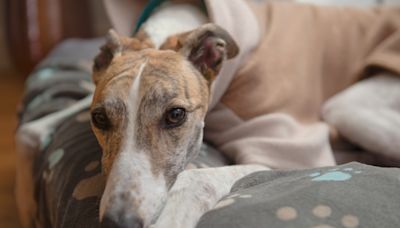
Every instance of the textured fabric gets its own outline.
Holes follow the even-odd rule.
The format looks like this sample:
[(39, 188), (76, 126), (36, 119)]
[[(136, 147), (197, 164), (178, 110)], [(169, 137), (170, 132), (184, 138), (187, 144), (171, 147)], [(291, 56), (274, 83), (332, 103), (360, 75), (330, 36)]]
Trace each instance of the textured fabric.
[(336, 128), (342, 135), (355, 144), (359, 145), (378, 156), (381, 164), (390, 165), (400, 164), (400, 135), (398, 129), (400, 129), (400, 77), (392, 74), (384, 73), (380, 73), (373, 77), (368, 78), (352, 86), (328, 100), (324, 105), (322, 109), (322, 114), (325, 121)]
[[(328, 7), (282, 2), (248, 1), (258, 19), (259, 29), (262, 38), (257, 48), (236, 74), (233, 80), (221, 99), (221, 104), (207, 115), (205, 137), (214, 143), (237, 163), (260, 163), (273, 168), (300, 168), (333, 165), (334, 161), (330, 144), (330, 133), (335, 130), (335, 126), (330, 126), (321, 120), (321, 107), (327, 99), (365, 77), (374, 76), (377, 72), (389, 71), (399, 76), (400, 54), (399, 50), (400, 40), (400, 8), (368, 8)], [(242, 18), (237, 15), (230, 23), (237, 25), (239, 31), (241, 27), (236, 18)], [(221, 116), (221, 112), (231, 114)], [(394, 138), (399, 138), (400, 134), (395, 134)], [(272, 129), (271, 125), (281, 127)]]
[(400, 222), (400, 198), (398, 191), (400, 184), (399, 178), (400, 170), (396, 168), (381, 168), (354, 163), (328, 168), (321, 168), (299, 171), (263, 171), (251, 174), (236, 182), (229, 195), (220, 200), (216, 207), (201, 218), (197, 226), (199, 228), (230, 227), (234, 228), (287, 227), (307, 228), (312, 227), (343, 227), (347, 228), (364, 227), (397, 227)]

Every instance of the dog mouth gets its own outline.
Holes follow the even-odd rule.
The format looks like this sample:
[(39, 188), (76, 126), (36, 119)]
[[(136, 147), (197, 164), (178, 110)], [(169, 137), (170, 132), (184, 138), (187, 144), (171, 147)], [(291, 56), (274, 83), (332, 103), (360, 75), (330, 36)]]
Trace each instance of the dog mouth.
[(165, 205), (168, 194), (166, 188), (159, 186), (157, 190), (153, 187), (142, 187), (147, 191), (137, 191), (136, 189), (119, 191), (112, 187), (106, 190), (100, 202), (100, 215), (101, 227), (148, 227), (156, 221)]
[(114, 214), (106, 214), (102, 219), (100, 223), (100, 227), (103, 228), (131, 228), (142, 228), (144, 227), (143, 220), (139, 217), (131, 213), (127, 216), (126, 214), (112, 215)]
[(168, 192), (168, 185), (162, 173), (156, 174), (152, 172), (150, 160), (144, 152), (133, 153), (122, 151), (116, 157), (107, 178), (106, 186), (100, 202), (100, 220), (101, 227), (148, 227), (157, 219), (165, 204)]

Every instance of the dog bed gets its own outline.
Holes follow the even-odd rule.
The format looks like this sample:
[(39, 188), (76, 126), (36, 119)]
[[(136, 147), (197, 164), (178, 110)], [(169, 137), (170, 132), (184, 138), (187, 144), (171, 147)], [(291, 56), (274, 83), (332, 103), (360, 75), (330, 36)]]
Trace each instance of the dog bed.
[[(400, 184), (400, 170), (395, 168), (382, 168), (356, 163), (350, 163), (341, 166), (298, 171), (265, 171), (252, 174), (238, 181), (233, 187), (230, 194), (219, 201), (216, 207), (201, 218), (198, 227), (376, 227), (397, 227), (400, 222), (400, 198), (398, 191)], [(35, 220), (44, 227), (98, 227), (98, 208), (104, 185), (104, 181), (101, 171), (101, 150), (90, 127), (90, 116), (88, 110), (83, 110), (57, 126), (41, 147), (35, 158), (32, 173), (34, 180), (34, 199), (38, 208)], [(20, 125), (25, 124), (54, 112), (61, 110), (90, 94), (93, 87), (90, 74), (91, 62), (103, 40), (71, 40), (63, 42), (44, 60), (30, 76), (26, 84), (26, 91), (20, 114)], [(194, 168), (227, 166), (230, 162), (209, 145), (204, 144), (201, 153), (191, 165)]]

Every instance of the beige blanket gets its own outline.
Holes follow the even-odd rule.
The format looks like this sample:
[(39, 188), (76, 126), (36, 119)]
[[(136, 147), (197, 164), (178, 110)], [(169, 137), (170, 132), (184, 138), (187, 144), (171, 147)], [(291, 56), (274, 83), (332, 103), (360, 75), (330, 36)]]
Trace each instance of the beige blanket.
[[(281, 2), (233, 0), (205, 0), (210, 19), (230, 32), (241, 48), (240, 55), (225, 65), (211, 88), (213, 93), (210, 111), (206, 120), (205, 138), (213, 143), (237, 163), (260, 163), (272, 168), (280, 168), (289, 169), (331, 165), (336, 164), (330, 143), (340, 135), (370, 151), (394, 158), (399, 158), (398, 144), (391, 142), (400, 142), (400, 135), (397, 131), (400, 118), (399, 104), (397, 100), (400, 83), (396, 75), (400, 75), (400, 8), (361, 8), (327, 7)], [(348, 96), (335, 97), (336, 102), (328, 102), (332, 96), (344, 90), (352, 90), (352, 85), (365, 77), (375, 76), (378, 74), (385, 78), (378, 82), (372, 82), (373, 85), (379, 84), (379, 90), (391, 89), (390, 98), (385, 93), (375, 94), (374, 87), (362, 86), (361, 92), (350, 93), (354, 99), (348, 99)], [(122, 13), (117, 15), (111, 11), (111, 16), (120, 32), (131, 31), (129, 21), (125, 19), (125, 25), (121, 24)], [(352, 125), (348, 122), (356, 115), (362, 115), (372, 110), (375, 112), (367, 118), (360, 118), (357, 124)], [(390, 118), (382, 115), (373, 108), (379, 104), (380, 109), (391, 113)], [(392, 72), (392, 76), (388, 80), (385, 72)], [(349, 126), (353, 129), (350, 133), (346, 130)], [(326, 105), (322, 114), (322, 106), (328, 101)], [(390, 102), (382, 102), (386, 97)], [(135, 18), (131, 15), (124, 18)], [(342, 113), (343, 107), (348, 110)], [(117, 7), (117, 2), (112, 7)], [(122, 2), (133, 2), (128, 0)]]

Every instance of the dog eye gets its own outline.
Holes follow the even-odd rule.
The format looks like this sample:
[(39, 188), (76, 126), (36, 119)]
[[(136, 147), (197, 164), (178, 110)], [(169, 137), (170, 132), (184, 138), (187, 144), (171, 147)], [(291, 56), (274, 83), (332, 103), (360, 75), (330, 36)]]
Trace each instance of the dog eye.
[(97, 128), (102, 130), (106, 130), (110, 128), (110, 122), (108, 118), (104, 109), (102, 108), (98, 108), (94, 110), (93, 110), (91, 114), (91, 118), (93, 125)]
[(183, 108), (173, 108), (169, 110), (168, 110), (165, 115), (165, 127), (168, 128), (173, 128), (177, 127), (181, 125), (185, 122), (186, 118), (186, 110)]

